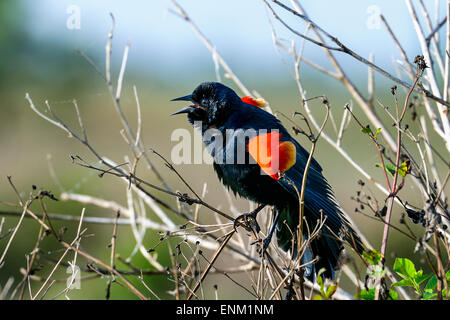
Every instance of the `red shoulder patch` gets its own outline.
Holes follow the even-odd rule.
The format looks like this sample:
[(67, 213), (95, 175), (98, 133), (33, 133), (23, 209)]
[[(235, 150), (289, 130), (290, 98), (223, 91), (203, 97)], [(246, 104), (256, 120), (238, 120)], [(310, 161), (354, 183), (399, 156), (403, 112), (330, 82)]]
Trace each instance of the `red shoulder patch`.
[(281, 134), (277, 132), (271, 132), (269, 133), (260, 135), (255, 137), (250, 140), (247, 146), (249, 152), (252, 157), (258, 164), (265, 173), (274, 179), (279, 180), (278, 173), (284, 172), (293, 166), (296, 161), (296, 147), (291, 141), (280, 141), (281, 137)]
[(246, 97), (241, 98), (242, 101), (248, 104), (261, 108), (265, 107), (267, 104), (267, 103), (264, 99), (260, 98), (258, 98), (256, 99), (249, 96), (244, 96)]

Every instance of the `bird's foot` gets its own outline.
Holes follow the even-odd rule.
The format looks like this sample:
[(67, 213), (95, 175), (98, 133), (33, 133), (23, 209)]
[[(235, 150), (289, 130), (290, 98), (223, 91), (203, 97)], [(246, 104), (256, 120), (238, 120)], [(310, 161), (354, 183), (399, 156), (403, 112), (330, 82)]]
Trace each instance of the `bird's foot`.
[(269, 236), (259, 242), (262, 242), (262, 246), (260, 248), (258, 252), (260, 255), (260, 257), (263, 257), (269, 246), (271, 241), (272, 236)]
[(241, 215), (234, 219), (234, 223), (233, 225), (235, 230), (236, 230), (238, 226), (242, 225), (247, 231), (255, 231), (257, 234), (260, 230), (260, 227), (256, 219), (256, 215), (255, 211), (250, 213), (246, 213)]

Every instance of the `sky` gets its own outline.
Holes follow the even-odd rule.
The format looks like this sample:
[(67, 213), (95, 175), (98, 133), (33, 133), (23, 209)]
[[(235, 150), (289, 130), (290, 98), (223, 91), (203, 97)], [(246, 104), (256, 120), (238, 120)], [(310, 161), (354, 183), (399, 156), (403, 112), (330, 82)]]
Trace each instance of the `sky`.
[[(213, 61), (208, 51), (186, 22), (170, 12), (174, 7), (169, 0), (135, 1), (42, 0), (26, 6), (27, 10), (27, 24), (31, 35), (40, 41), (53, 41), (70, 48), (79, 49), (89, 54), (103, 54), (105, 41), (111, 25), (110, 12), (115, 15), (114, 52), (119, 62), (124, 48), (128, 40), (131, 44), (129, 68), (149, 72), (156, 72), (163, 76), (187, 77), (198, 69), (214, 68)], [(232, 68), (240, 71), (242, 76), (266, 77), (269, 73), (275, 76), (287, 71), (272, 44), (271, 23), (280, 37), (290, 40), (296, 37), (273, 18), (262, 0), (232, 0), (222, 1), (178, 0), (180, 4), (208, 39), (212, 41), (219, 52)], [(372, 52), (376, 62), (393, 73), (393, 61), (400, 57), (384, 26), (377, 17), (377, 13), (383, 13), (412, 60), (419, 50), (412, 23), (404, 1), (365, 1), (304, 0), (300, 2), (312, 20), (362, 56), (367, 58)], [(278, 13), (294, 28), (300, 32), (304, 32), (306, 24), (272, 4)], [(318, 63), (326, 63), (326, 58), (314, 44), (307, 44), (304, 55)], [(429, 8), (433, 22), (435, 15), (435, 0), (425, 1)], [(351, 60), (341, 54), (342, 64), (350, 66)], [(445, 16), (445, 9), (441, 1), (439, 16)], [(365, 69), (361, 65), (359, 69), (350, 68), (349, 72), (359, 72)], [(419, 2), (414, 2), (419, 13)], [(291, 7), (290, 0), (283, 2)]]

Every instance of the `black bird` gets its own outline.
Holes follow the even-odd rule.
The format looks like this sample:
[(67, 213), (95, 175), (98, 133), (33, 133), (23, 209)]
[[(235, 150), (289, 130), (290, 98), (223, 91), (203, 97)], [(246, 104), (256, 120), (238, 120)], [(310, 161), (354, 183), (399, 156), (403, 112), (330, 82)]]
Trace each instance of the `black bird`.
[[(171, 101), (191, 101), (191, 105), (176, 112), (171, 115), (186, 113), (190, 123), (196, 126), (201, 130), (204, 142), (214, 159), (213, 167), (222, 183), (235, 193), (260, 205), (255, 211), (249, 214), (256, 219), (256, 214), (266, 205), (273, 206), (276, 213), (274, 223), (279, 246), (286, 251), (296, 247), (296, 239), (292, 240), (292, 235), (296, 233), (299, 217), (299, 196), (304, 171), (309, 154), (288, 132), (277, 118), (257, 106), (258, 102), (248, 97), (240, 98), (233, 90), (218, 82), (203, 82), (190, 94)], [(314, 238), (303, 255), (301, 263), (309, 263), (316, 257), (317, 261), (305, 267), (304, 275), (313, 282), (319, 269), (325, 268), (324, 277), (334, 279), (334, 272), (339, 266), (339, 258), (344, 247), (342, 242), (346, 241), (360, 254), (363, 250), (361, 240), (345, 217), (338, 204), (327, 181), (322, 174), (322, 168), (316, 160), (312, 159), (306, 183), (304, 213), (305, 220), (310, 230), (314, 228), (322, 212), (325, 219), (325, 225), (321, 228), (319, 236)], [(278, 158), (278, 167), (273, 168), (258, 157), (260, 149), (264, 149), (272, 138), (278, 139), (278, 153), (272, 153), (273, 159)], [(266, 248), (270, 242), (272, 231), (263, 243)], [(307, 239), (307, 230), (304, 226), (304, 239)], [(217, 138), (219, 132), (222, 136), (223, 140)], [(244, 132), (244, 141), (239, 133)], [(243, 149), (243, 155), (238, 153)], [(271, 154), (269, 149), (268, 153), (269, 159)], [(291, 254), (295, 256), (296, 250)]]

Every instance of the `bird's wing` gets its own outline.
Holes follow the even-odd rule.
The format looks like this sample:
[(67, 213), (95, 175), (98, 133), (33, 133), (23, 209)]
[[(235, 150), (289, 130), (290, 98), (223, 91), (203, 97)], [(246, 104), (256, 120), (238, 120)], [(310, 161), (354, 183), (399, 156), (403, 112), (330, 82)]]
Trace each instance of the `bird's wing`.
[[(327, 220), (326, 224), (331, 227), (334, 231), (339, 232), (342, 225), (342, 213), (333, 194), (330, 186), (322, 173), (322, 169), (318, 162), (313, 158), (309, 167), (306, 183), (305, 196), (305, 207), (319, 219), (321, 210)], [(301, 193), (302, 184), (304, 172), (309, 155), (309, 153), (297, 142), (293, 138), (289, 137), (289, 141), (293, 142), (296, 147), (296, 161), (294, 165), (285, 172), (285, 178), (278, 181), (283, 187), (296, 197)], [(295, 188), (291, 185), (294, 184)]]

